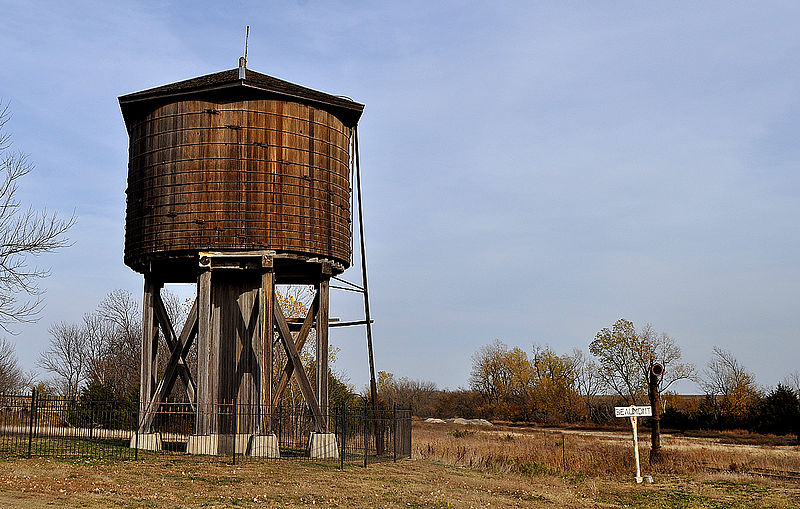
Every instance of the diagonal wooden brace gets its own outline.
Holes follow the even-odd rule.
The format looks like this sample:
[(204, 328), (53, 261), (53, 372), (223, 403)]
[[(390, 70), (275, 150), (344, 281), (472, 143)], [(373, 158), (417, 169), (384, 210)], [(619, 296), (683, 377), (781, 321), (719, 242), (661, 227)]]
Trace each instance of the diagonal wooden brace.
[[(319, 303), (319, 297), (317, 293), (313, 300), (303, 324), (295, 340), (295, 345), (297, 352), (302, 351), (312, 327), (314, 318), (317, 312)], [(274, 415), (284, 392), (292, 376), (294, 369), (294, 365), (289, 361), (287, 361), (277, 386), (271, 407), (271, 411)]]
[(316, 432), (322, 432), (322, 415), (315, 395), (304, 369), (287, 322), (280, 307), (279, 303), (276, 298), (273, 307), (273, 312), (278, 332), (289, 360), (294, 366), (294, 375), (304, 399), (312, 412), (314, 420), (314, 427)]
[[(174, 352), (178, 348), (175, 331), (170, 321), (159, 292), (155, 293), (154, 305), (156, 316), (171, 352)], [(191, 404), (194, 405), (196, 391), (194, 382), (185, 359), (185, 355), (182, 355), (178, 358), (177, 371), (186, 389), (188, 399)], [(195, 300), (190, 316), (194, 311), (194, 321), (197, 321), (197, 304)], [(185, 331), (188, 334), (192, 330), (186, 331), (186, 326), (191, 322), (187, 318), (187, 322), (182, 331), (181, 337)], [(185, 346), (187, 338), (183, 338), (181, 344)]]
[[(185, 360), (194, 338), (197, 332), (198, 322), (197, 302), (195, 301), (179, 338), (174, 342), (164, 375), (159, 383), (151, 400), (148, 404), (144, 415), (140, 417), (140, 432), (149, 430), (156, 412), (159, 407), (166, 399), (173, 387), (179, 373), (182, 362), (185, 368)], [(187, 394), (190, 404), (194, 407), (195, 392), (193, 384), (189, 376), (189, 382), (186, 386)]]
[[(236, 365), (237, 367), (236, 378), (238, 387), (244, 374), (245, 366), (256, 371), (252, 373), (254, 383), (256, 384), (260, 393), (260, 378), (259, 364), (256, 360), (255, 352), (253, 350), (252, 342), (250, 338), (254, 337), (258, 325), (259, 299), (255, 299), (252, 307), (250, 317), (245, 326), (245, 334), (240, 337), (241, 349)], [(245, 324), (244, 316), (240, 307), (239, 311), (242, 324)]]

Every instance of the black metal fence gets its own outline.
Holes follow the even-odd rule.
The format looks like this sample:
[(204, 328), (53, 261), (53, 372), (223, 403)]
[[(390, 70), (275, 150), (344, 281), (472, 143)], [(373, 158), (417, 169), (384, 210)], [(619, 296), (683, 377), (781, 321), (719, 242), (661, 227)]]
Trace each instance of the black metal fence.
[(48, 397), (33, 392), (29, 395), (0, 395), (0, 456), (114, 459), (146, 459), (156, 454), (192, 454), (228, 457), (233, 462), (285, 459), (336, 462), (343, 468), (347, 464), (366, 465), (373, 462), (406, 458), (411, 456), (411, 409), (392, 408), (379, 410), (376, 415), (366, 400), (355, 398), (315, 418), (305, 405), (278, 408), (273, 411), (257, 405), (223, 404), (202, 408), (186, 403), (165, 403), (153, 412), (139, 410), (135, 402), (84, 401), (79, 399)]

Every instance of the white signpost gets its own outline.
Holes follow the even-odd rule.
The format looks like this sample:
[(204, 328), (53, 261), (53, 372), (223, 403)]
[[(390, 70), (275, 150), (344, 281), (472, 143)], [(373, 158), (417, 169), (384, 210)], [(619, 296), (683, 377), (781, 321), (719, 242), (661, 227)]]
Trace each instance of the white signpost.
[(641, 475), (639, 455), (638, 444), (637, 421), (638, 417), (652, 416), (652, 410), (651, 406), (636, 406), (632, 405), (625, 407), (615, 407), (615, 416), (619, 418), (629, 417), (631, 422), (633, 434), (634, 452), (636, 468), (636, 474), (635, 479), (637, 483), (642, 483), (643, 479)]

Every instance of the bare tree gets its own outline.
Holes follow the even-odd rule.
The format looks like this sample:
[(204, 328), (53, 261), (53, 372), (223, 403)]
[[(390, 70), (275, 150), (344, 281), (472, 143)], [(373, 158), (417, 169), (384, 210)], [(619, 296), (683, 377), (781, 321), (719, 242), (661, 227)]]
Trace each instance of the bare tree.
[(56, 376), (56, 383), (62, 395), (72, 397), (76, 395), (79, 387), (86, 381), (88, 362), (83, 333), (79, 325), (62, 322), (57, 322), (50, 327), (50, 344), (48, 349), (41, 354), (37, 365)]
[[(133, 394), (138, 389), (140, 364), (142, 328), (140, 302), (128, 291), (118, 289), (109, 293), (99, 304), (96, 310), (85, 315), (79, 324), (57, 323), (51, 327), (50, 347), (40, 355), (39, 366), (54, 374), (57, 382), (65, 394), (73, 394), (88, 383), (98, 383), (109, 389), (115, 396), (124, 397)], [(179, 333), (188, 313), (188, 303), (181, 300), (174, 294), (164, 289), (162, 296), (166, 309)], [(168, 350), (164, 336), (160, 333), (160, 364), (166, 364)], [(190, 364), (196, 368), (196, 351), (190, 351)]]
[[(795, 370), (785, 377), (781, 383), (783, 385), (793, 390), (796, 395), (800, 396), (800, 371)], [(800, 436), (798, 438), (800, 441)]]
[[(399, 408), (410, 408), (413, 415), (423, 417), (432, 416), (436, 410), (436, 404), (439, 394), (439, 390), (434, 382), (422, 380), (413, 380), (405, 377), (395, 378), (394, 374), (383, 371), (378, 371), (378, 387), (380, 399), (388, 404), (396, 404)], [(368, 389), (364, 389), (366, 394)]]
[(599, 366), (580, 349), (574, 348), (571, 357), (575, 381), (575, 389), (582, 396), (586, 409), (588, 418), (594, 420), (598, 419), (598, 410), (600, 407), (598, 395), (601, 393), (604, 385)]
[(32, 383), (31, 377), (23, 372), (19, 364), (14, 345), (5, 338), (0, 338), (0, 393), (16, 393), (21, 391)]
[(108, 358), (114, 355), (114, 346), (109, 339), (113, 337), (113, 325), (97, 312), (85, 314), (81, 328), (81, 334), (83, 338), (83, 346), (86, 362), (86, 377), (89, 382), (95, 382), (107, 385), (114, 371), (109, 369)]
[(50, 347), (41, 354), (37, 365), (55, 375), (55, 381), (63, 395), (71, 396), (77, 393), (85, 383), (99, 383), (108, 387), (116, 394), (124, 394), (135, 389), (138, 379), (141, 326), (138, 304), (129, 292), (117, 289), (106, 296), (95, 311), (85, 315), (80, 323), (59, 322), (50, 326)]
[(714, 346), (712, 350), (713, 351), (712, 358), (708, 363), (702, 380), (701, 385), (708, 395), (717, 396), (729, 396), (735, 391), (737, 387), (746, 386), (754, 386), (754, 377), (732, 353), (718, 346)]
[(712, 358), (707, 364), (701, 384), (706, 393), (711, 399), (716, 411), (721, 415), (735, 419), (743, 419), (752, 411), (759, 397), (759, 391), (753, 374), (730, 352), (718, 346), (714, 346)]
[(10, 152), (10, 135), (3, 130), (10, 117), (8, 106), (0, 105), (0, 328), (11, 333), (10, 324), (35, 321), (40, 315), (43, 291), (38, 285), (39, 281), (49, 275), (49, 270), (29, 265), (30, 258), (68, 246), (66, 232), (75, 224), (75, 216), (61, 220), (56, 214), (22, 207), (17, 198), (18, 182), (35, 168), (25, 154)]
[(133, 392), (138, 388), (142, 329), (140, 302), (129, 292), (125, 290), (118, 289), (111, 292), (100, 302), (96, 313), (106, 324), (105, 342), (110, 352), (102, 363), (106, 374), (104, 378), (105, 384), (109, 386), (114, 394), (121, 395)]

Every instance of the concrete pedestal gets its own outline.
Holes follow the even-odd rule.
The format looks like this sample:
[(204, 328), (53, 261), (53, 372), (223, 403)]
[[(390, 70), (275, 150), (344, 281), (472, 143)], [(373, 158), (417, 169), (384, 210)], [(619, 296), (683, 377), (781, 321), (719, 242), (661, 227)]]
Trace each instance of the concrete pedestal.
[(162, 450), (162, 438), (160, 433), (138, 433), (131, 436), (130, 443), (130, 448), (137, 448), (143, 450), (159, 451)]
[[(188, 440), (187, 449), (187, 454), (208, 455), (232, 455), (234, 446), (236, 455), (242, 455), (247, 454), (250, 449), (250, 443), (253, 436), (249, 434), (238, 434), (234, 435), (226, 434), (211, 434), (207, 435), (191, 435)], [(276, 448), (277, 451), (277, 438), (275, 438)]]
[(271, 434), (267, 435), (253, 435), (249, 437), (249, 444), (247, 450), (247, 454), (254, 457), (273, 458), (280, 458), (280, 453), (278, 440), (276, 434)]
[(321, 433), (311, 432), (309, 439), (309, 457), (315, 459), (339, 459), (339, 452), (336, 435), (332, 433)]
[(228, 455), (232, 453), (233, 441), (233, 435), (210, 434), (208, 435), (190, 435), (187, 444), (187, 453), (195, 455)]

